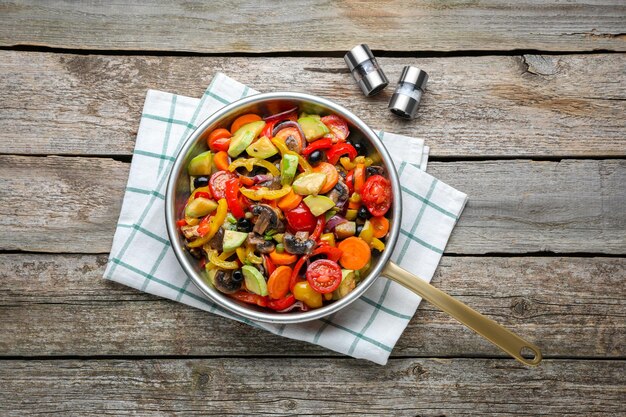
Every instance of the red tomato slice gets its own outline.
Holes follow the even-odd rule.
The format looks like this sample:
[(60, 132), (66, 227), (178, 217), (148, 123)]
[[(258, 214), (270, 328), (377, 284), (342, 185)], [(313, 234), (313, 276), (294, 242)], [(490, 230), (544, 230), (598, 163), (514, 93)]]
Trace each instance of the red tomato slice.
[(267, 307), (268, 301), (268, 297), (250, 293), (246, 291), (241, 290), (233, 294), (229, 294), (230, 297), (243, 302), (251, 304), (255, 304), (261, 307)]
[(344, 141), (346, 140), (350, 132), (347, 124), (345, 120), (338, 116), (333, 114), (334, 115), (330, 115), (322, 117), (321, 120), (331, 131), (335, 136), (338, 140)]
[(313, 233), (317, 223), (317, 219), (311, 212), (307, 205), (302, 202), (293, 209), (285, 212), (285, 216), (290, 227), (295, 231), (305, 231), (311, 233)]
[(218, 171), (211, 176), (209, 182), (209, 186), (213, 196), (217, 200), (227, 197), (226, 196), (227, 182), (232, 179), (238, 179), (237, 175), (227, 171)]
[(340, 285), (342, 278), (341, 268), (336, 262), (326, 259), (321, 259), (311, 263), (307, 269), (306, 276), (309, 285), (316, 291), (323, 294), (332, 292)]
[(370, 213), (374, 216), (383, 216), (390, 208), (392, 200), (392, 196), (391, 183), (384, 177), (380, 175), (375, 175), (368, 178), (361, 190), (361, 198)]

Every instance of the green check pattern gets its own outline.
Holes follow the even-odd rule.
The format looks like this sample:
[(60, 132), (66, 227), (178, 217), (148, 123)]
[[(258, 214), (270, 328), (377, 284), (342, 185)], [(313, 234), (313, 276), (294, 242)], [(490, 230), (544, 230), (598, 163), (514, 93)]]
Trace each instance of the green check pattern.
[[(258, 92), (218, 72), (202, 97), (197, 99), (149, 89), (145, 101), (125, 195), (105, 275), (109, 279), (142, 291), (177, 301), (287, 337), (317, 344), (341, 353), (385, 364), (395, 344), (419, 305), (420, 298), (402, 287), (384, 278), (378, 279), (361, 298), (334, 315), (312, 322), (290, 325), (277, 325), (253, 322), (230, 313), (204, 297), (185, 274), (173, 254), (164, 223), (164, 190), (172, 164), (182, 144), (203, 120), (226, 104)], [(439, 181), (425, 172), (429, 150), (422, 140), (380, 131), (379, 134), (393, 158), (400, 177), (403, 196), (401, 234), (392, 258), (403, 267), (430, 282), (451, 233), (466, 203), (466, 195)]]

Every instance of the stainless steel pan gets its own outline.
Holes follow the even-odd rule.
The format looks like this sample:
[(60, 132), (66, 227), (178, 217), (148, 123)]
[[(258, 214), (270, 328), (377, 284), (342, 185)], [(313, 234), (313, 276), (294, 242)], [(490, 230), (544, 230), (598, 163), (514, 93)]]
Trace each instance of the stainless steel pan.
[[(167, 229), (175, 254), (186, 273), (203, 293), (220, 306), (244, 317), (259, 321), (284, 324), (305, 322), (327, 316), (344, 308), (362, 295), (379, 276), (384, 276), (408, 288), (481, 335), (525, 365), (538, 365), (542, 358), (539, 348), (516, 335), (457, 300), (391, 262), (390, 258), (398, 237), (401, 221), (401, 196), (399, 180), (391, 157), (374, 131), (359, 118), (345, 108), (325, 99), (303, 93), (278, 92), (254, 95), (228, 105), (205, 120), (191, 135), (180, 151), (173, 165), (166, 191), (166, 219)], [(186, 251), (184, 239), (177, 230), (176, 221), (182, 211), (190, 193), (190, 183), (186, 171), (187, 163), (196, 155), (207, 150), (206, 137), (213, 129), (229, 126), (234, 119), (240, 115), (253, 112), (262, 115), (271, 115), (296, 106), (301, 111), (320, 114), (338, 114), (350, 124), (351, 137), (359, 137), (371, 154), (377, 154), (385, 167), (392, 185), (394, 199), (390, 215), (390, 231), (386, 241), (386, 249), (381, 253), (373, 254), (371, 270), (355, 289), (345, 297), (321, 308), (303, 312), (275, 313), (231, 299), (215, 289), (204, 279), (205, 275), (197, 260)]]

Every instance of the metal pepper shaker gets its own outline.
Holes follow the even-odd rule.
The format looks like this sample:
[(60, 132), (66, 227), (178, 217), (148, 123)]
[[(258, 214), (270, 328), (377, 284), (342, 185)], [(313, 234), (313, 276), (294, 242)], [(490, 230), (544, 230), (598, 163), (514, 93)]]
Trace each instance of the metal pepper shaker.
[(428, 79), (428, 74), (424, 71), (416, 67), (410, 66), (405, 66), (402, 72), (395, 91), (390, 100), (388, 107), (390, 111), (398, 116), (409, 119), (415, 118), (424, 89)]
[(372, 96), (378, 93), (387, 86), (389, 81), (380, 67), (370, 49), (366, 44), (360, 44), (351, 49), (344, 57), (344, 59), (355, 80), (364, 94), (367, 96)]

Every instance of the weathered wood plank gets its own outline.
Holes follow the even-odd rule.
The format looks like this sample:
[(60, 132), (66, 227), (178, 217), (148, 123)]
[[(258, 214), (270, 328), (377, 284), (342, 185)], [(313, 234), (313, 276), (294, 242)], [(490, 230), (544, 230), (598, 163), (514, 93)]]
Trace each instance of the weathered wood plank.
[(59, 0), (43, 2), (24, 0), (3, 4), (0, 22), (0, 46), (29, 45), (84, 49), (186, 51), (213, 53), (243, 52), (328, 51), (344, 50), (365, 41), (373, 48), (396, 51), (432, 51), (528, 49), (576, 51), (606, 49), (624, 51), (624, 18), (626, 8), (622, 1), (604, 0), (549, 3), (533, 0), (511, 3), (501, 0), (447, 3), (403, 0), (370, 2), (352, 1), (328, 2), (322, 0), (290, 2), (287, 7), (268, 1), (190, 3), (182, 1), (156, 1), (140, 4), (130, 1), (118, 2), (114, 5), (95, 1), (68, 3)]
[(570, 415), (601, 416), (622, 414), (626, 403), (626, 361), (591, 361), (547, 360), (538, 368), (526, 368), (509, 360), (435, 359), (398, 359), (383, 367), (353, 360), (292, 358), (278, 359), (245, 359), (145, 360), (138, 361), (118, 360), (83, 361), (70, 360), (48, 361), (0, 361), (0, 411), (7, 416), (20, 416), (34, 412), (69, 415), (107, 414), (118, 415), (132, 414), (151, 415), (177, 414), (194, 415), (390, 415), (399, 416), (476, 415), (557, 416)]
[[(432, 162), (428, 171), (441, 180), (467, 193), (470, 199), (446, 249), (448, 253), (479, 253), (502, 252), (517, 253), (541, 251), (568, 252), (588, 252), (618, 254), (626, 253), (626, 221), (624, 184), (626, 180), (626, 160), (565, 160), (561, 162), (516, 161)], [(125, 187), (129, 164), (104, 158), (0, 156), (0, 198), (3, 214), (0, 218), (0, 249), (52, 252), (105, 253), (109, 251)]]
[(427, 69), (431, 76), (418, 119), (411, 122), (400, 120), (386, 110), (392, 86), (375, 98), (366, 99), (354, 84), (341, 58), (250, 58), (109, 56), (52, 54), (0, 51), (0, 153), (17, 154), (68, 154), (129, 155), (132, 151), (146, 90), (151, 88), (199, 97), (216, 71), (221, 71), (261, 91), (299, 90), (330, 98), (348, 107), (375, 128), (425, 138), (433, 156), (601, 156), (626, 154), (626, 55), (539, 56), (509, 57), (498, 56), (424, 59), (406, 58), (384, 58), (380, 60), (393, 83), (404, 65), (411, 64)]
[[(316, 346), (286, 339), (176, 303), (160, 299), (121, 285), (102, 279), (106, 256), (13, 254), (0, 256), (0, 349), (1, 356), (186, 355), (231, 356), (266, 355), (337, 355)], [(626, 289), (623, 284), (626, 277), (626, 259), (610, 258), (538, 258), (444, 257), (434, 279), (434, 284), (541, 346), (545, 356), (570, 357), (624, 357), (626, 353)], [(461, 356), (505, 356), (504, 354), (427, 303), (423, 303), (393, 352), (394, 356), (448, 357)]]

